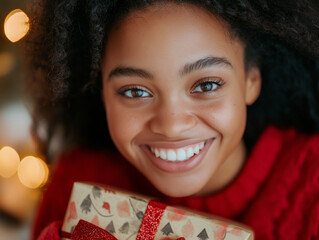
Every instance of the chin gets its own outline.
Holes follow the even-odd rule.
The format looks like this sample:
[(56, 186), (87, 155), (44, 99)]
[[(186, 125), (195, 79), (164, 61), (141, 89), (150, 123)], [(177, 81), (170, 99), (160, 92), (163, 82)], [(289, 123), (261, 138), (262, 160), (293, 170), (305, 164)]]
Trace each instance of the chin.
[(183, 183), (183, 184), (174, 183), (174, 181), (172, 181), (164, 185), (163, 183), (159, 184), (153, 183), (154, 186), (162, 193), (167, 196), (172, 197), (186, 197), (190, 196), (195, 195), (200, 191), (200, 188), (199, 188), (193, 184), (187, 184)]
[(172, 188), (168, 187), (170, 188), (159, 189), (157, 189), (165, 195), (171, 197), (186, 197), (196, 194), (192, 191), (187, 191), (187, 189), (178, 189)]

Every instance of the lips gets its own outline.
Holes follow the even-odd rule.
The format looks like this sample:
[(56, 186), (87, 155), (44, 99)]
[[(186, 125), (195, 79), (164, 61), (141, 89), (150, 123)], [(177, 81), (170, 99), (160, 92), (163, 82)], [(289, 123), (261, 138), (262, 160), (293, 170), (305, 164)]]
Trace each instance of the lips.
[(183, 172), (189, 171), (199, 165), (204, 158), (206, 154), (214, 139), (209, 139), (202, 141), (186, 145), (187, 144), (158, 144), (150, 146), (151, 145), (140, 145), (143, 151), (151, 162), (158, 168), (163, 171), (168, 172), (174, 173)]

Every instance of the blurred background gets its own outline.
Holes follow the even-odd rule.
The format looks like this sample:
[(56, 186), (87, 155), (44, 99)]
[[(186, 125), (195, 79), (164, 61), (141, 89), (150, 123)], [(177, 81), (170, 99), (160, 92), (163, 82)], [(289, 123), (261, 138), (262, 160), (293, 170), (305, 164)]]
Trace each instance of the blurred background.
[(28, 31), (28, 17), (27, 6), (28, 0), (0, 0), (0, 240), (25, 240), (30, 238), (30, 231), (36, 207), (41, 199), (43, 186), (47, 180), (49, 172), (48, 166), (41, 160), (41, 156), (37, 153), (35, 145), (30, 134), (30, 130), (31, 118), (29, 113), (30, 105), (25, 93), (25, 82), (26, 78), (24, 68), (24, 44), (23, 40)]

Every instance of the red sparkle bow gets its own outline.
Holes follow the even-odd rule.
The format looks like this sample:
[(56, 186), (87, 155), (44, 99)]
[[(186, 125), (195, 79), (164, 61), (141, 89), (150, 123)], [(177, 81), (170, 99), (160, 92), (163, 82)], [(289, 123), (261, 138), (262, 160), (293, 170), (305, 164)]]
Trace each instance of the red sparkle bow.
[(114, 236), (107, 231), (93, 224), (88, 222), (81, 219), (76, 226), (72, 233), (68, 233), (63, 231), (61, 231), (61, 235), (63, 238), (67, 238), (73, 240), (118, 240)]
[[(166, 205), (155, 201), (150, 201), (148, 205), (137, 236), (136, 240), (154, 240), (159, 224), (166, 207)], [(106, 230), (105, 230), (93, 224), (88, 222), (81, 219), (76, 226), (72, 233), (68, 233), (61, 230), (61, 236), (73, 240), (119, 240)], [(175, 240), (185, 240), (185, 238), (181, 237)]]

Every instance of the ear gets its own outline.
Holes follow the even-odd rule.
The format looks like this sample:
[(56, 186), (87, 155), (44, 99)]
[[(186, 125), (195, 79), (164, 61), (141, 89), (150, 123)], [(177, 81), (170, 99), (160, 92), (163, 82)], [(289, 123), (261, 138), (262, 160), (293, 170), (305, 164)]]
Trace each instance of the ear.
[(249, 105), (253, 104), (257, 99), (259, 96), (261, 89), (261, 85), (262, 81), (260, 72), (259, 68), (255, 67), (251, 67), (248, 71), (247, 73), (246, 80), (246, 96), (245, 101), (246, 99), (246, 104)]

